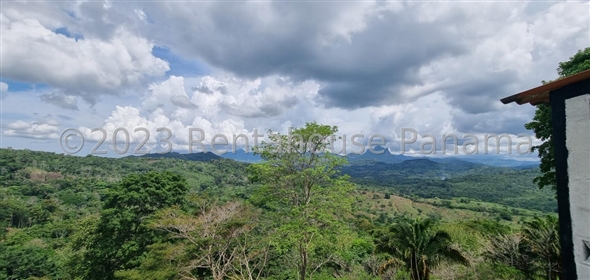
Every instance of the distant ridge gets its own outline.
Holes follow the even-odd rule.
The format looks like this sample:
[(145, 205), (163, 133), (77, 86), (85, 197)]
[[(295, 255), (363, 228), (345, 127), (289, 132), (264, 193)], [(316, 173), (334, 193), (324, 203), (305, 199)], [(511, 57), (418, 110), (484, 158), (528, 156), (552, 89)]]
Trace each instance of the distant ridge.
[(139, 156), (128, 156), (131, 157), (136, 157), (159, 158), (172, 158), (185, 160), (196, 161), (209, 161), (223, 158), (211, 152), (207, 152), (191, 153), (183, 154), (176, 152), (170, 152), (168, 153), (160, 154), (156, 153), (152, 154), (147, 154)]
[(373, 151), (367, 150), (362, 154), (355, 154), (351, 153), (346, 156), (351, 164), (360, 162), (365, 161), (375, 161), (387, 163), (399, 163), (403, 162), (407, 160), (416, 159), (416, 157), (412, 157), (403, 155), (397, 155), (391, 154), (387, 148), (380, 146), (373, 147)]
[(234, 154), (231, 150), (221, 156), (224, 158), (226, 158), (241, 162), (252, 163), (260, 162), (262, 160), (260, 156), (261, 155), (256, 155), (251, 151), (247, 153), (242, 149), (238, 149)]
[[(529, 168), (534, 168), (538, 167), (539, 163), (538, 161), (522, 161), (511, 159), (502, 158), (501, 155), (487, 154), (464, 155), (462, 156), (457, 155), (455, 156), (450, 155), (442, 157), (422, 156), (408, 156), (401, 154), (391, 154), (387, 148), (380, 146), (376, 146), (373, 150), (373, 152), (368, 150), (361, 154), (348, 154), (347, 157), (350, 164), (356, 165), (372, 161), (387, 163), (401, 163), (408, 160), (427, 159), (439, 163), (454, 165), (468, 165), (473, 167), (473, 164), (500, 167)], [(375, 153), (380, 151), (380, 154)]]
[[(539, 161), (522, 161), (511, 159), (502, 158), (500, 155), (488, 154), (469, 155), (459, 156), (432, 157), (420, 156), (409, 156), (401, 154), (392, 154), (386, 147), (380, 146), (375, 146), (372, 151), (367, 149), (363, 154), (351, 153), (346, 155), (350, 165), (357, 165), (368, 164), (375, 162), (394, 164), (401, 163), (409, 160), (426, 159), (438, 163), (450, 165), (455, 165), (473, 167), (479, 165), (502, 167), (510, 167), (518, 169), (538, 168)], [(256, 155), (252, 152), (246, 153), (243, 149), (239, 149), (234, 153), (229, 151), (220, 157), (248, 163), (256, 163), (262, 160), (260, 155)]]

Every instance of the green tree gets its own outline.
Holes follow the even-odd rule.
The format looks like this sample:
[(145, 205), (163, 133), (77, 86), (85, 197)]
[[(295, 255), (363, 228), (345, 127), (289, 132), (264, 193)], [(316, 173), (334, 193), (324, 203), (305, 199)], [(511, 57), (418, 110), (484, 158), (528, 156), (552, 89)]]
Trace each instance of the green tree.
[(558, 219), (553, 216), (547, 216), (544, 218), (536, 218), (532, 221), (526, 223), (522, 230), (525, 244), (530, 256), (533, 258), (545, 275), (547, 280), (552, 280), (557, 279), (561, 271), (560, 242), (559, 244), (559, 226)]
[(100, 220), (84, 255), (83, 263), (86, 267), (84, 279), (114, 279), (115, 271), (135, 268), (140, 265), (142, 255), (147, 252), (147, 247), (158, 240), (157, 232), (147, 227), (145, 220), (159, 209), (182, 204), (187, 188), (186, 180), (179, 175), (169, 172), (150, 172), (143, 174), (132, 174), (123, 179), (121, 183), (110, 189), (102, 210)]
[(56, 261), (57, 257), (54, 251), (45, 244), (39, 238), (23, 245), (7, 246), (3, 246), (0, 242), (0, 276), (4, 279), (29, 279), (32, 277), (43, 277), (60, 278), (58, 265)]
[(178, 244), (170, 243), (169, 242), (163, 243), (159, 242), (148, 246), (148, 251), (142, 259), (141, 264), (136, 268), (128, 270), (119, 270), (115, 272), (116, 279), (125, 280), (174, 280), (179, 278), (178, 275), (179, 273), (177, 265), (179, 261), (178, 250), (179, 252)]
[[(547, 104), (538, 105), (533, 120), (525, 125), (526, 129), (534, 131), (536, 138), (544, 142), (537, 146), (533, 146), (533, 151), (537, 150), (539, 158), (541, 159), (540, 168), (542, 174), (535, 178), (534, 181), (540, 188), (549, 187), (556, 189), (555, 161), (554, 152), (554, 147), (552, 135), (553, 131), (551, 107)], [(590, 69), (590, 47), (579, 51), (568, 61), (559, 63), (557, 71), (561, 79)]]
[(67, 250), (68, 254), (65, 265), (67, 274), (68, 274), (70, 279), (76, 279), (86, 274), (87, 266), (85, 259), (87, 252), (87, 250), (91, 248), (95, 232), (96, 232), (100, 217), (98, 213), (86, 216), (77, 220), (72, 233), (69, 239)]
[(558, 226), (559, 226), (557, 218), (553, 216), (547, 216), (543, 218), (536, 217), (534, 220), (525, 223), (520, 233), (511, 235), (503, 234), (491, 238), (489, 248), (484, 252), (484, 256), (493, 262), (494, 264), (512, 267), (522, 272), (527, 279), (534, 279), (536, 276), (543, 275), (545, 279), (550, 280), (558, 279), (561, 272), (561, 263)]
[(407, 218), (402, 218), (401, 221), (390, 226), (387, 231), (379, 235), (377, 241), (377, 252), (386, 253), (394, 257), (384, 264), (382, 270), (386, 270), (388, 266), (403, 263), (411, 275), (411, 280), (429, 280), (431, 271), (443, 261), (453, 262), (461, 264), (468, 264), (469, 262), (463, 254), (452, 246), (453, 241), (448, 233), (442, 230), (436, 230), (434, 221), (430, 219), (419, 219), (411, 220)]
[(483, 220), (472, 220), (463, 222), (461, 223), (471, 229), (476, 231), (485, 237), (492, 237), (497, 236), (503, 234), (505, 235), (510, 233), (511, 229), (509, 226), (502, 224), (490, 219)]
[(257, 197), (253, 198), (260, 205), (270, 209), (277, 215), (275, 221), (279, 223), (277, 231), (277, 247), (297, 256), (297, 267), (299, 279), (305, 280), (321, 267), (335, 258), (338, 241), (337, 235), (346, 229), (342, 217), (350, 213), (352, 200), (350, 194), (354, 187), (349, 181), (349, 177), (340, 175), (339, 168), (346, 163), (346, 158), (325, 152), (335, 138), (337, 128), (312, 122), (301, 128), (294, 129), (291, 135), (270, 134), (271, 143), (264, 143), (255, 150), (265, 161), (248, 167), (250, 181), (263, 184)]

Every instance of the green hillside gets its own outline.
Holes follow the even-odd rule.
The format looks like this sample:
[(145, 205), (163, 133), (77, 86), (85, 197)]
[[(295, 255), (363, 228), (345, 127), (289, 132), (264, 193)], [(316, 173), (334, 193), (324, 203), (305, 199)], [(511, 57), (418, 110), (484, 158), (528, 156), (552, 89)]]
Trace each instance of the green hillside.
[(350, 175), (353, 181), (360, 185), (383, 191), (387, 191), (403, 195), (424, 198), (438, 198), (447, 199), (463, 197), (485, 202), (491, 202), (513, 207), (550, 212), (556, 212), (557, 204), (554, 193), (547, 189), (541, 191), (532, 181), (539, 173), (538, 168), (518, 168), (496, 167), (456, 160), (451, 163), (445, 164), (426, 159), (416, 159), (394, 164), (379, 162), (372, 162), (356, 163), (343, 168), (343, 172)]
[[(192, 275), (190, 279), (293, 279), (297, 277), (297, 258), (288, 246), (297, 231), (281, 205), (271, 201), (265, 184), (254, 182), (251, 165), (217, 157), (172, 154), (168, 156), (111, 158), (91, 156), (81, 157), (34, 151), (0, 149), (0, 279), (178, 279)], [(328, 196), (313, 209), (325, 214), (312, 219), (331, 221), (321, 227), (309, 255), (314, 261), (313, 279), (410, 279), (402, 264), (383, 268), (390, 258), (388, 253), (378, 250), (386, 231), (416, 218), (435, 222), (435, 230), (444, 230), (469, 260), (469, 266), (444, 262), (433, 270), (432, 279), (526, 279), (531, 276), (497, 258), (488, 258), (490, 242), (514, 234), (553, 210), (551, 194), (534, 188), (527, 182), (537, 171), (492, 167), (462, 162), (446, 166), (425, 159), (395, 164), (367, 163), (344, 166), (343, 172), (351, 175), (355, 185), (348, 191), (332, 197)], [(221, 276), (215, 276), (213, 265), (226, 261), (228, 266)], [(218, 257), (229, 252), (236, 255), (230, 260)], [(202, 257), (213, 257), (217, 262), (207, 263)], [(448, 177), (444, 180), (438, 178), (442, 172)], [(198, 261), (198, 267), (185, 270)], [(535, 270), (534, 275), (542, 275), (542, 270)], [(253, 267), (248, 274), (244, 265)]]

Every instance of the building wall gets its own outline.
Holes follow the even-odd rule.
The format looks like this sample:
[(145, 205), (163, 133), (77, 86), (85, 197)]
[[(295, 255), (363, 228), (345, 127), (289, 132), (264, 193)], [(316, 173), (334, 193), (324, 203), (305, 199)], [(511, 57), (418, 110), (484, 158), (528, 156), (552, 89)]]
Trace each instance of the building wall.
[(570, 210), (572, 222), (572, 232), (576, 269), (578, 275), (578, 279), (590, 279), (590, 236), (590, 93), (572, 98), (566, 100), (566, 146), (568, 150), (568, 157), (567, 161), (569, 182)]

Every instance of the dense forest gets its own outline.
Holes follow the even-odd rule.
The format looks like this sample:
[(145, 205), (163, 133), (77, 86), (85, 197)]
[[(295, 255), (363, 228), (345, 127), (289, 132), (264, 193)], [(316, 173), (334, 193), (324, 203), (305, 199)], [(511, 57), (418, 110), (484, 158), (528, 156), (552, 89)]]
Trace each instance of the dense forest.
[[(536, 168), (500, 168), (465, 162), (439, 163), (425, 159), (410, 160), (398, 163), (387, 163), (371, 161), (348, 163), (345, 157), (313, 152), (326, 143), (321, 137), (311, 142), (281, 147), (264, 144), (256, 150), (264, 161), (249, 164), (207, 155), (109, 158), (90, 156), (81, 157), (24, 150), (0, 149), (0, 279), (337, 279), (557, 279), (560, 271), (559, 245), (555, 200), (550, 190), (538, 190), (531, 180), (540, 173)], [(311, 123), (295, 131), (303, 135), (319, 134), (327, 138), (337, 131), (335, 127)], [(298, 152), (277, 152), (278, 148), (287, 148)]]

